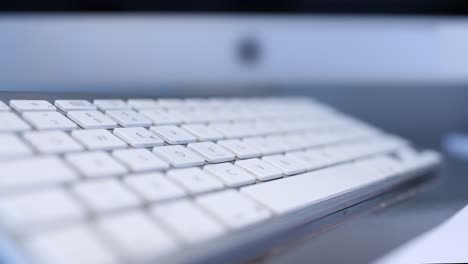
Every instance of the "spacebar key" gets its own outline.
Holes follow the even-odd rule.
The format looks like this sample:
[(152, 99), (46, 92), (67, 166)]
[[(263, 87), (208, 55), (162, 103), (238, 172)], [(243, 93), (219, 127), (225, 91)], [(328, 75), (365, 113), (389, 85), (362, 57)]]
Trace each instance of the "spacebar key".
[(302, 174), (278, 180), (245, 187), (241, 189), (241, 192), (249, 196), (258, 202), (266, 206), (276, 213), (281, 214), (299, 209), (330, 199), (360, 188), (383, 179), (375, 173), (371, 173), (362, 166), (360, 166), (354, 163)]
[(67, 182), (76, 179), (76, 174), (58, 158), (53, 156), (47, 156), (43, 157), (39, 157), (17, 160), (4, 161), (0, 162), (0, 191), (22, 188), (28, 188), (41, 186), (45, 186), (58, 183)]

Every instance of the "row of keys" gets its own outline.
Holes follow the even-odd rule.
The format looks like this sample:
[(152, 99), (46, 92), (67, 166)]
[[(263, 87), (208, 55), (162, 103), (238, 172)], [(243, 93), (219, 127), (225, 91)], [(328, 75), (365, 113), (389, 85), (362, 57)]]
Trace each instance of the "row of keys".
[[(216, 131), (205, 125), (189, 125), (181, 127), (171, 126), (160, 126), (152, 127), (148, 130), (142, 127), (116, 128), (111, 132), (103, 129), (73, 130), (70, 134), (60, 131), (31, 131), (23, 133), (23, 137), (28, 144), (23, 143), (16, 135), (8, 134), (0, 134), (0, 142), (4, 142), (0, 151), (0, 159), (31, 155), (33, 151), (28, 145), (33, 145), (35, 150), (41, 153), (51, 154), (81, 151), (85, 148), (91, 150), (112, 150), (122, 148), (127, 148), (127, 144), (135, 148), (147, 148), (161, 146), (165, 143), (172, 144), (190, 144), (190, 148), (204, 157), (207, 162), (213, 163), (231, 160), (235, 157), (242, 159), (275, 154), (307, 148), (315, 146), (326, 145), (357, 139), (361, 137), (366, 138), (373, 136), (371, 132), (365, 130), (361, 131), (357, 130), (354, 134), (352, 128), (345, 133), (339, 130), (319, 131), (304, 133), (294, 133), (283, 135), (260, 137), (251, 137), (243, 139), (231, 139), (223, 140)], [(208, 142), (192, 143), (204, 139), (214, 139), (218, 139), (217, 143), (223, 148)], [(47, 114), (55, 112), (30, 112), (26, 114)], [(234, 154), (226, 153), (225, 149)]]
[[(9, 105), (17, 111), (49, 111), (58, 108), (63, 111), (86, 110), (90, 110), (98, 108), (104, 111), (111, 110), (135, 109), (140, 110), (144, 109), (165, 108), (198, 108), (208, 108), (210, 109), (223, 107), (223, 108), (244, 110), (241, 107), (246, 107), (249, 109), (259, 109), (261, 104), (261, 109), (273, 110), (283, 104), (291, 104), (291, 107), (282, 112), (290, 113), (293, 112), (299, 112), (305, 109), (311, 110), (312, 109), (317, 112), (332, 111), (331, 109), (321, 104), (310, 99), (287, 99), (283, 98), (278, 100), (246, 98), (239, 99), (229, 98), (231, 99), (212, 98), (210, 99), (161, 99), (157, 100), (147, 99), (130, 99), (126, 102), (119, 99), (106, 100), (100, 99), (95, 99), (92, 104), (86, 100), (57, 100), (54, 102), (55, 106), (44, 100), (11, 100)], [(0, 109), (10, 110), (2, 101)]]
[[(123, 111), (108, 111), (106, 115), (98, 111), (77, 111), (69, 112), (66, 117), (62, 114), (58, 112), (26, 112), (22, 114), (23, 120), (13, 113), (7, 112), (0, 112), (0, 120), (2, 124), (0, 132), (18, 132), (31, 130), (31, 125), (38, 130), (72, 130), (78, 128), (77, 124), (81, 127), (87, 129), (111, 129), (119, 126), (124, 127), (148, 127), (152, 125), (152, 121), (144, 116), (130, 110)], [(281, 123), (268, 121), (233, 123), (215, 123), (210, 125), (194, 124), (183, 125), (182, 127), (195, 135), (200, 140), (212, 140), (222, 138), (237, 138), (258, 135), (264, 135), (278, 133), (286, 133), (296, 131), (301, 131), (310, 130), (313, 126), (305, 125), (303, 122), (290, 120)]]
[[(232, 103), (232, 100), (222, 100), (206, 108), (201, 99), (195, 104), (192, 99), (187, 105), (191, 108), (170, 108), (181, 104), (161, 103), (161, 107), (154, 108), (154, 100), (148, 99), (144, 100), (129, 100), (125, 102), (121, 100), (95, 100), (93, 104), (85, 100), (55, 100), (55, 106), (44, 100), (11, 100), (10, 104), (16, 111), (21, 113), (37, 111), (44, 112), (56, 111), (57, 108), (64, 112), (84, 128), (96, 128), (102, 122), (101, 128), (120, 125), (125, 127), (132, 126), (167, 125), (172, 124), (217, 122), (249, 120), (268, 119), (273, 118), (283, 121), (287, 121), (296, 118), (299, 126), (307, 124), (308, 127), (321, 126), (324, 120), (331, 121), (336, 124), (343, 121), (343, 116), (321, 105), (303, 104), (288, 105), (287, 110), (281, 105), (289, 101), (279, 101), (272, 104), (264, 103), (257, 105), (251, 102), (243, 102)], [(87, 112), (77, 117), (72, 112)], [(103, 117), (103, 113), (110, 117), (114, 123)], [(4, 105), (4, 110), (9, 110), (8, 106)], [(140, 111), (136, 113), (133, 109)], [(314, 122), (303, 122), (310, 120)]]
[[(0, 121), (2, 125), (0, 128), (0, 132), (20, 132), (32, 130), (31, 126), (38, 130), (76, 130), (79, 126), (86, 129), (109, 129), (121, 127), (148, 127), (152, 125), (152, 121), (134, 111), (108, 111), (106, 115), (96, 111), (74, 111), (68, 113), (66, 117), (62, 114), (58, 112), (26, 112), (22, 114), (24, 120), (13, 113), (7, 112), (0, 112)], [(172, 125), (168, 125), (151, 127), (151, 130), (162, 137), (170, 144), (184, 144), (197, 141), (215, 140), (237, 138), (242, 138), (256, 136), (264, 136), (274, 134), (294, 133), (304, 131), (312, 131), (312, 125), (307, 125), (302, 121), (289, 120), (281, 123), (268, 121), (229, 123), (214, 123), (209, 125), (203, 124), (187, 124), (180, 127)], [(324, 137), (334, 136), (329, 131), (343, 135), (354, 136), (359, 133), (364, 134), (376, 133), (371, 127), (355, 125), (350, 126), (346, 134), (340, 128), (332, 128), (319, 130), (315, 129), (313, 133), (320, 133), (318, 140), (323, 140)]]
[[(130, 173), (136, 173), (158, 171), (168, 171), (167, 175), (173, 180), (186, 187), (189, 192), (198, 193), (221, 188), (225, 185), (229, 187), (234, 187), (253, 183), (257, 180), (264, 181), (300, 173), (383, 153), (389, 153), (406, 148), (407, 143), (396, 138), (385, 137), (363, 140), (360, 144), (356, 142), (339, 144), (322, 148), (312, 148), (307, 150), (286, 152), (286, 154), (280, 154), (244, 159), (235, 158), (237, 154), (222, 146), (211, 142), (192, 143), (185, 147), (179, 145), (155, 147), (152, 152), (146, 149), (115, 149), (111, 154), (100, 151), (72, 153), (66, 154), (64, 158), (67, 164), (57, 157), (49, 156), (35, 157), (24, 159), (16, 159), (0, 162), (0, 171), (16, 176), (0, 178), (0, 191), (30, 187), (45, 186), (77, 180), (78, 174), (90, 178), (126, 175)], [(55, 169), (50, 173), (34, 173), (38, 171), (48, 171), (50, 167)], [(25, 152), (29, 150), (17, 148), (15, 153), (19, 156), (21, 151)], [(188, 167), (202, 166), (208, 163), (203, 170)], [(172, 168), (190, 168), (183, 170), (169, 170)], [(15, 141), (15, 136), (10, 139), (2, 137), (6, 140)], [(215, 178), (205, 175), (212, 174)], [(41, 139), (36, 139), (42, 143)]]

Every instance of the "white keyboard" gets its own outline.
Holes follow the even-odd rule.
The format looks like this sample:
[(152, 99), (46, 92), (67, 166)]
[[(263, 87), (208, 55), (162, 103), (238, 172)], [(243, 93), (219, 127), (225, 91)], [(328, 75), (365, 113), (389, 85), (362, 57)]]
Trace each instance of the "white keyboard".
[(202, 99), (58, 100), (51, 102), (40, 100), (11, 100), (0, 104), (0, 224), (3, 236), (13, 243), (27, 263), (80, 264), (127, 263), (166, 260), (204, 242), (218, 241), (254, 226), (267, 225), (275, 220), (332, 199), (434, 167), (440, 163), (440, 157), (433, 150), (417, 151), (407, 141), (389, 134), (313, 100), (302, 98), (248, 98), (226, 99)]

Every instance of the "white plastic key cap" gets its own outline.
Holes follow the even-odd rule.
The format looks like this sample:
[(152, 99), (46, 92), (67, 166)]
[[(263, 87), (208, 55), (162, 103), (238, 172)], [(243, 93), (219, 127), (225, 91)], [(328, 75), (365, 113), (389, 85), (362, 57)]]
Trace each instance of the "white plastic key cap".
[(15, 114), (10, 112), (0, 112), (0, 133), (5, 132), (19, 132), (31, 130), (31, 129), (30, 125), (20, 118)]
[(126, 110), (131, 109), (131, 105), (130, 107), (125, 101), (118, 99), (97, 99), (93, 101), (93, 104), (97, 106), (100, 110), (104, 111), (113, 110)]
[(235, 154), (237, 158), (244, 159), (251, 158), (260, 156), (261, 152), (257, 149), (247, 143), (243, 141), (237, 140), (222, 140), (217, 142), (220, 145), (224, 147)]
[(206, 125), (200, 124), (185, 124), (187, 125), (182, 125), (182, 128), (186, 130), (193, 135), (200, 141), (211, 141), (223, 139), (224, 137), (223, 135), (214, 129)]
[(235, 159), (235, 157), (233, 153), (218, 145), (211, 142), (201, 142), (197, 143), (194, 143), (188, 144), (187, 148), (201, 155), (207, 162), (212, 163), (217, 163), (231, 161)]
[[(251, 197), (255, 200), (268, 207), (275, 212), (280, 214), (292, 211), (312, 205), (344, 194), (365, 186), (371, 183), (383, 180), (381, 176), (362, 166), (352, 163), (329, 168), (285, 178), (279, 181), (274, 181), (256, 185), (248, 186), (241, 189), (241, 192)], [(282, 199), (285, 197), (280, 194), (287, 194), (287, 199)]]
[(108, 131), (103, 129), (95, 129), (91, 130), (78, 130), (72, 131), (71, 136), (84, 145), (87, 149), (94, 150), (109, 150), (126, 148), (127, 144)]
[(11, 175), (11, 177), (0, 177), (0, 190), (4, 191), (19, 188), (30, 188), (34, 187), (55, 185), (55, 184), (73, 181), (77, 179), (77, 176), (75, 172), (57, 157), (49, 156), (41, 156), (15, 160), (0, 161), (0, 171), (2, 175)]
[(169, 164), (162, 160), (150, 151), (146, 149), (128, 149), (124, 150), (119, 150), (113, 151), (112, 156), (127, 166), (131, 171), (138, 172), (142, 172), (156, 170), (163, 170), (169, 168)]
[(104, 152), (86, 152), (73, 154), (69, 154), (65, 157), (68, 162), (82, 174), (87, 177), (100, 177), (120, 175), (127, 173), (127, 169), (123, 165), (119, 163), (115, 160), (108, 154)]
[(16, 135), (12, 134), (0, 134), (0, 160), (4, 159), (8, 159), (22, 157), (31, 155), (33, 153), (31, 148), (18, 138)]
[(10, 107), (7, 105), (2, 101), (0, 101), (0, 112), (10, 111)]
[(144, 199), (149, 202), (155, 202), (182, 197), (186, 195), (186, 191), (174, 183), (168, 180), (165, 176), (160, 173), (145, 173), (147, 174), (136, 175), (132, 175), (125, 177), (123, 181), (132, 189), (139, 195)]
[(267, 162), (268, 162), (281, 169), (282, 173), (286, 175), (292, 175), (304, 172), (306, 171), (306, 165), (301, 161), (295, 158), (290, 156), (280, 155), (276, 155), (272, 156), (266, 156), (261, 159)]
[(10, 102), (10, 106), (15, 110), (19, 112), (24, 112), (29, 111), (27, 112), (40, 111), (56, 111), (56, 107), (54, 106), (50, 103), (44, 100), (11, 100)]
[(89, 101), (85, 100), (56, 100), (54, 103), (56, 107), (65, 112), (71, 111), (88, 110), (95, 110), (96, 106), (90, 103)]
[(77, 142), (67, 134), (62, 131), (42, 131), (40, 132), (28, 132), (23, 135), (26, 141), (27, 141), (38, 151), (42, 153), (54, 154), (59, 153), (82, 151), (85, 148)]
[(140, 211), (134, 211), (117, 215), (102, 218), (97, 221), (97, 227), (103, 234), (114, 248), (125, 260), (124, 263), (140, 263), (158, 257), (174, 250), (177, 248), (177, 243), (161, 228), (155, 224), (149, 216)]
[(29, 238), (24, 242), (27, 250), (33, 259), (39, 263), (58, 264), (108, 264), (118, 263), (118, 259), (112, 252), (100, 239), (96, 237), (96, 233), (88, 229), (86, 225), (79, 225), (55, 230), (49, 233), (37, 235)]
[(164, 141), (162, 140), (153, 133), (149, 132), (147, 129), (140, 127), (133, 128), (114, 128), (113, 133), (133, 147), (138, 148), (142, 148), (160, 146), (164, 145)]
[(164, 140), (165, 141), (170, 144), (184, 144), (191, 143), (196, 141), (196, 138), (192, 135), (190, 134), (186, 131), (176, 126), (171, 126), (167, 125), (169, 126), (156, 126), (150, 127), (150, 131), (154, 133)]
[(41, 130), (71, 130), (79, 127), (73, 122), (60, 113), (58, 112), (25, 112), (22, 116), (23, 118), (33, 125), (36, 129)]
[(245, 142), (255, 148), (259, 149), (262, 154), (265, 155), (277, 154), (285, 151), (287, 147), (285, 145), (281, 140), (280, 141), (278, 136), (274, 137), (273, 135), (272, 137), (260, 138), (262, 137), (251, 138), (247, 138), (243, 140)]
[(291, 152), (286, 154), (286, 156), (290, 156), (300, 160), (304, 163), (307, 168), (307, 170), (314, 170), (322, 168), (329, 165), (333, 163), (329, 158), (324, 155), (319, 151), (315, 150), (311, 150), (309, 151), (305, 151)]
[(158, 106), (154, 100), (150, 99), (131, 99), (127, 100), (128, 105), (129, 105), (133, 108), (137, 109), (138, 110), (149, 109), (158, 107)]
[(68, 117), (75, 122), (85, 129), (108, 129), (117, 127), (117, 123), (98, 111), (72, 111), (67, 113), (67, 117)]
[(184, 118), (174, 111), (169, 111), (164, 109), (158, 108), (157, 109), (145, 110), (141, 110), (140, 113), (148, 118), (152, 121), (154, 125), (173, 125), (182, 123), (183, 119)]
[(219, 192), (205, 195), (195, 198), (196, 203), (215, 216), (229, 228), (234, 229), (239, 228), (265, 220), (272, 216), (271, 212), (267, 209), (259, 204), (241, 194), (235, 190), (227, 190)]
[(36, 231), (62, 223), (77, 221), (84, 217), (84, 211), (80, 205), (66, 192), (62, 189), (56, 188), (44, 190), (7, 196), (2, 197), (0, 201), (0, 221), (9, 228), (17, 232), (27, 233), (29, 231)]
[(106, 112), (107, 117), (108, 116), (115, 121), (120, 125), (123, 127), (148, 127), (152, 125), (152, 121), (147, 118), (144, 116), (132, 110), (111, 110)]
[(225, 228), (204, 212), (196, 205), (186, 200), (181, 200), (158, 206), (154, 206), (151, 210), (151, 214), (176, 234), (177, 237), (186, 243), (195, 243), (210, 239), (211, 238), (217, 237), (225, 233)]
[(169, 146), (155, 147), (153, 150), (154, 153), (173, 166), (177, 168), (189, 167), (202, 165), (205, 163), (204, 159), (199, 156), (190, 150), (182, 146), (177, 145), (175, 146)]
[(235, 165), (240, 167), (255, 175), (258, 180), (263, 181), (269, 180), (282, 177), (282, 172), (279, 168), (272, 165), (271, 164), (256, 158), (253, 159), (243, 160), (236, 161)]
[(73, 186), (71, 191), (90, 209), (95, 212), (100, 213), (121, 209), (125, 209), (137, 207), (141, 205), (142, 201), (125, 186), (121, 182), (114, 179), (106, 179), (102, 180), (90, 181), (77, 184)]
[(194, 194), (216, 190), (221, 189), (225, 186), (220, 181), (213, 176), (204, 172), (198, 168), (189, 168), (187, 169), (183, 169), (171, 170), (167, 172), (168, 178), (178, 183), (186, 189), (189, 193)]
[(240, 168), (229, 163), (223, 163), (221, 164), (208, 165), (204, 166), (204, 171), (208, 172), (212, 174), (221, 180), (226, 186), (231, 187), (237, 187), (245, 185), (252, 184), (256, 182), (255, 177), (251, 174)]

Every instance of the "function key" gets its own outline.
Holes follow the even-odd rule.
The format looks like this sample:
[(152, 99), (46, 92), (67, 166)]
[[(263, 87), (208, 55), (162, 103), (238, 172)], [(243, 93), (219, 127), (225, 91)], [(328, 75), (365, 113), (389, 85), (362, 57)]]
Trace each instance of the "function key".
[(146, 109), (157, 108), (158, 106), (158, 105), (154, 100), (150, 99), (129, 99), (127, 102), (130, 106), (138, 110)]
[(71, 111), (86, 110), (95, 110), (96, 106), (90, 103), (89, 101), (85, 100), (56, 100), (55, 102), (55, 106), (59, 108), (61, 110), (65, 112)]
[(96, 105), (99, 109), (103, 111), (112, 110), (126, 110), (131, 109), (131, 106), (126, 103), (125, 101), (118, 99), (111, 99), (105, 100), (101, 99), (98, 99), (93, 101), (94, 105)]
[(19, 112), (34, 111), (56, 111), (56, 107), (47, 101), (43, 100), (11, 100), (10, 102), (10, 106), (15, 110)]

